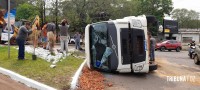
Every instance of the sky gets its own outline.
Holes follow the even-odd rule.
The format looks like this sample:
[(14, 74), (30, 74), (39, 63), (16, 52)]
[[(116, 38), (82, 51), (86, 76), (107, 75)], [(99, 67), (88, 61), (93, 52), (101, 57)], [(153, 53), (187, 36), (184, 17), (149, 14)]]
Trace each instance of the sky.
[(185, 8), (189, 10), (193, 10), (197, 12), (200, 12), (200, 0), (172, 0), (174, 8), (174, 9), (181, 8)]

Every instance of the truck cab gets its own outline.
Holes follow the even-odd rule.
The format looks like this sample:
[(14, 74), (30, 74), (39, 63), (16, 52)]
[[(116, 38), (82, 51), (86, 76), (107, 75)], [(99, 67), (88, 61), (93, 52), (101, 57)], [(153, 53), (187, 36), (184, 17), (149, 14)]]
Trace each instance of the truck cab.
[(147, 32), (148, 32), (147, 28), (148, 24), (147, 19), (148, 19), (144, 14), (143, 16), (139, 16), (137, 17), (133, 16), (125, 17), (121, 19), (99, 22), (87, 25), (85, 31), (85, 44), (86, 56), (87, 66), (90, 68), (94, 68), (99, 69), (105, 71), (112, 71), (125, 72), (144, 73), (148, 73), (149, 71), (156, 70), (158, 66), (154, 63), (150, 63), (149, 60), (149, 47), (148, 40), (149, 40)]

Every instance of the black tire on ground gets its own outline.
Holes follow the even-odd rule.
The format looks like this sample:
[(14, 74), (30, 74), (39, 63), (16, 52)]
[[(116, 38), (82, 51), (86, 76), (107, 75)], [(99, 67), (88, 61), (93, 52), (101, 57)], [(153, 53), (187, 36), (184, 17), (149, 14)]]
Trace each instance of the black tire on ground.
[(180, 52), (180, 47), (177, 47), (176, 50), (176, 52)]
[(194, 63), (198, 65), (200, 64), (200, 63), (199, 59), (197, 55), (195, 55), (194, 58)]
[(161, 47), (160, 50), (161, 51), (165, 51), (166, 48), (165, 47)]
[(72, 40), (70, 44), (75, 44), (74, 40), (73, 42)]
[(149, 66), (149, 71), (152, 71), (157, 70), (157, 64), (154, 64)]

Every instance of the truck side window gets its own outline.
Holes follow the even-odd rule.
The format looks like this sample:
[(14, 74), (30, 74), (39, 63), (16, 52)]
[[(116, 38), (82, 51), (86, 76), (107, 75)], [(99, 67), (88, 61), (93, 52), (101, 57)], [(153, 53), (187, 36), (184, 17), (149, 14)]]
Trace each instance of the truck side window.
[(143, 36), (137, 36), (137, 49), (139, 50), (136, 50), (140, 53), (138, 54), (143, 54), (144, 52), (144, 45)]

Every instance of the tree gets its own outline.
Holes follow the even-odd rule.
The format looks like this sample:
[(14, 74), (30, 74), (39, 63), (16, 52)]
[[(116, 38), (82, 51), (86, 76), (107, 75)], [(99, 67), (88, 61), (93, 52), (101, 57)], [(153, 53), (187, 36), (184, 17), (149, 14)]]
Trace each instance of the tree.
[(26, 19), (31, 21), (32, 20), (33, 20), (36, 15), (40, 15), (40, 14), (37, 7), (34, 6), (30, 4), (26, 3), (22, 4), (21, 4), (17, 7), (16, 18), (16, 19), (20, 20), (21, 19)]
[(129, 16), (138, 15), (138, 11), (137, 11), (139, 1), (135, 0), (66, 0), (62, 2), (60, 2), (62, 15), (63, 18), (66, 18), (71, 21), (70, 24), (70, 28), (74, 30), (81, 30), (89, 23), (95, 22), (108, 20), (111, 19), (124, 18), (122, 17)]
[[(140, 4), (138, 10), (139, 8), (138, 12), (139, 10), (139, 14), (152, 15), (156, 16), (156, 17), (159, 21), (160, 22), (164, 21), (163, 20), (164, 14), (166, 14), (170, 15), (170, 13), (172, 10), (173, 9), (172, 4), (172, 0), (140, 0)], [(151, 31), (152, 35), (157, 35), (158, 31), (158, 28), (154, 27), (153, 28)]]
[(166, 14), (170, 15), (170, 13), (172, 10), (173, 9), (172, 4), (172, 0), (140, 0), (140, 4), (139, 6), (140, 10), (140, 14), (151, 15), (152, 15), (156, 16), (161, 22), (164, 16), (164, 14)]
[(172, 11), (172, 18), (177, 19), (179, 23), (179, 27), (182, 28), (199, 28), (199, 26), (197, 25), (199, 21), (198, 18), (199, 20), (199, 13), (193, 10), (189, 10), (182, 8), (184, 9), (176, 9)]

